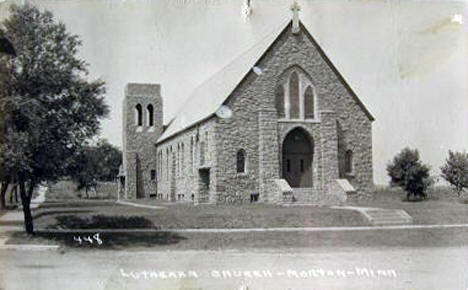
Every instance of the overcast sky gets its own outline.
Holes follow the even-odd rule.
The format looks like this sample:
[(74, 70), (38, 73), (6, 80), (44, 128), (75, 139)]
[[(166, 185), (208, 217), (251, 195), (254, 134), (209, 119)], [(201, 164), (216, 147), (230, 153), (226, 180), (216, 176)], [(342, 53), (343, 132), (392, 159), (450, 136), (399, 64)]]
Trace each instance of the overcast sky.
[[(373, 125), (374, 178), (377, 184), (387, 182), (385, 165), (403, 147), (408, 146), (419, 149), (423, 160), (432, 166), (432, 174), (438, 174), (448, 150), (468, 150), (468, 48), (467, 1), (357, 0), (302, 0), (300, 18), (376, 119)], [(292, 1), (251, 0), (254, 8), (249, 18), (242, 17), (241, 10), (244, 0), (158, 0), (37, 0), (32, 2), (53, 12), (72, 32), (80, 35), (83, 41), (80, 54), (90, 65), (91, 78), (101, 77), (107, 84), (107, 101), (111, 109), (110, 117), (103, 122), (101, 136), (120, 147), (122, 142), (122, 103), (125, 84), (129, 82), (161, 83), (166, 123), (194, 87), (202, 82), (291, 17), (290, 6)], [(7, 16), (8, 0), (0, 3), (0, 18)]]

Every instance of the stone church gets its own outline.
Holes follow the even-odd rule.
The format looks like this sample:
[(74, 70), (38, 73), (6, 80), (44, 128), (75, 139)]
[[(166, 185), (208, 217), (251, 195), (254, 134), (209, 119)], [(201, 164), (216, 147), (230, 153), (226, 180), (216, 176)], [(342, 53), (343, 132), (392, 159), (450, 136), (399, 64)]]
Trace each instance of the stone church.
[(368, 192), (373, 184), (372, 149), (372, 116), (300, 20), (298, 16), (299, 7), (293, 5), (293, 18), (279, 31), (266, 37), (194, 90), (177, 114), (167, 125), (163, 124), (163, 103), (159, 84), (127, 84), (123, 112), (123, 164), (120, 175), (120, 197), (128, 199), (152, 197), (165, 201), (192, 201), (196, 203), (236, 203), (256, 201), (274, 203), (288, 202), (337, 203), (344, 202), (349, 194), (360, 194)]

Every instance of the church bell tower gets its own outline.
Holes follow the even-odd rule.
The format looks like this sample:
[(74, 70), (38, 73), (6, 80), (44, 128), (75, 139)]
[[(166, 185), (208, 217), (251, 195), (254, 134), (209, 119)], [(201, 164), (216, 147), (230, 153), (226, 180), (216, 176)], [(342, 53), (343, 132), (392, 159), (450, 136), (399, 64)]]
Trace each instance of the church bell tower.
[(157, 186), (156, 159), (155, 144), (157, 140), (161, 135), (163, 131), (163, 104), (159, 84), (148, 84), (128, 83), (125, 89), (125, 96), (123, 106), (123, 174), (125, 179), (124, 186), (124, 193), (120, 197), (126, 199), (131, 199), (149, 197), (150, 194), (156, 194)]

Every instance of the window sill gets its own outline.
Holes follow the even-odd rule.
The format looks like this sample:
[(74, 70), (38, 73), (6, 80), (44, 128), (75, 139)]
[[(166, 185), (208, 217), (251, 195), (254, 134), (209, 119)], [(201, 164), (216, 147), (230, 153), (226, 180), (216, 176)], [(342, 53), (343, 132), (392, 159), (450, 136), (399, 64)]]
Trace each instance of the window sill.
[(143, 132), (143, 126), (138, 126), (136, 130), (136, 132)]
[(241, 173), (237, 172), (236, 173), (236, 177), (244, 178), (248, 176), (248, 173), (246, 172)]

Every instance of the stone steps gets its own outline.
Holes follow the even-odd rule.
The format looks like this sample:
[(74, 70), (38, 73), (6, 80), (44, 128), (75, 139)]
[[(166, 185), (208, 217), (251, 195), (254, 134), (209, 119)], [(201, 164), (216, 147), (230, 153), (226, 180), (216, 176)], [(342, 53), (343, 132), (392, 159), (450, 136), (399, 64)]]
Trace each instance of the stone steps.
[(209, 196), (200, 196), (198, 200), (198, 203), (201, 204), (208, 204), (209, 202)]
[(292, 188), (293, 190), (293, 198), (294, 196), (293, 202), (314, 202), (314, 196), (316, 196), (316, 194), (314, 194), (314, 189), (312, 188)]
[(406, 224), (410, 224), (413, 222), (411, 216), (407, 214), (404, 210), (397, 209), (393, 210), (385, 209), (370, 209), (368, 210), (364, 210), (363, 213), (367, 218), (370, 223), (374, 225), (387, 225)]

